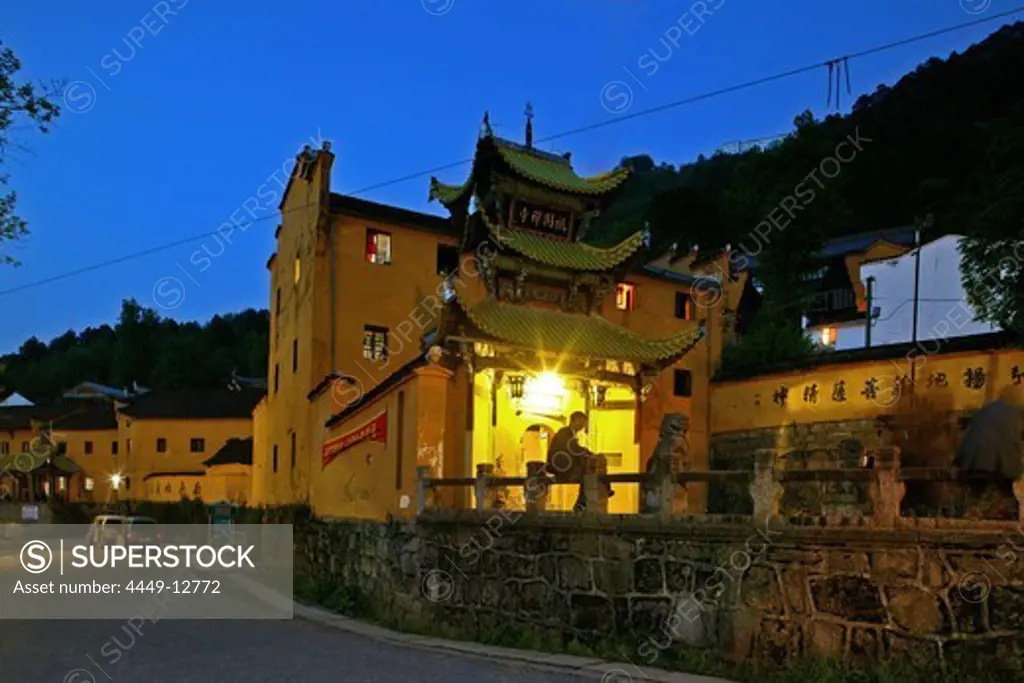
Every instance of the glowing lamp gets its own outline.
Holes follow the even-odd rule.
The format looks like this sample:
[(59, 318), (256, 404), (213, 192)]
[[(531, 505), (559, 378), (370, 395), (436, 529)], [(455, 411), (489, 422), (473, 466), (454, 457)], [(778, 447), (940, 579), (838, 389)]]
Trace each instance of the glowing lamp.
[(525, 382), (522, 399), (522, 407), (527, 410), (539, 412), (551, 412), (560, 410), (564, 399), (567, 393), (563, 379), (554, 373), (544, 373), (537, 376), (528, 378)]
[(110, 481), (111, 485), (114, 490), (118, 490), (122, 481), (122, 474), (117, 473), (110, 475)]

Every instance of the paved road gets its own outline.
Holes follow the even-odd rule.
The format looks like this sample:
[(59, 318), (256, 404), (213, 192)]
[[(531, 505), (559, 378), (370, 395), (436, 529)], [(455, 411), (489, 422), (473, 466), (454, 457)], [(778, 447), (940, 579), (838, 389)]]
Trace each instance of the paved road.
[(164, 620), (141, 626), (141, 637), (117, 621), (0, 621), (0, 680), (13, 683), (284, 683), (291, 682), (328, 683), (451, 683), (456, 680), (477, 683), (579, 683), (585, 679), (573, 676), (387, 644), (303, 621), (203, 621)]

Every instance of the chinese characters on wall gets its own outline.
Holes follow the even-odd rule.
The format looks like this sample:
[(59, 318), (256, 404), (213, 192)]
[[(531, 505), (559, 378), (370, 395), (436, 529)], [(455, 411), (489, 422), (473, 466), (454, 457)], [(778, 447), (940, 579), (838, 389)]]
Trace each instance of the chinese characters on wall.
[(570, 230), (572, 225), (572, 216), (570, 212), (553, 209), (518, 199), (513, 202), (510, 212), (509, 226), (514, 229), (523, 229), (552, 235), (560, 237), (569, 237)]
[[(821, 401), (836, 403), (845, 403), (849, 401), (851, 391), (855, 391), (866, 400), (874, 402), (882, 399), (885, 405), (891, 405), (890, 399), (897, 399), (908, 392), (913, 383), (908, 373), (897, 377), (891, 375), (873, 376), (864, 380), (861, 386), (854, 388), (844, 378), (833, 382), (830, 390), (816, 382), (812, 382), (802, 388), (802, 403), (807, 404), (817, 404)], [(993, 379), (983, 366), (973, 366), (965, 369), (962, 374), (961, 386), (972, 391), (983, 390)], [(952, 386), (948, 372), (936, 371), (929, 373), (923, 382), (929, 389), (948, 389)], [(788, 404), (790, 386), (781, 385), (773, 390), (773, 403), (785, 408)], [(1024, 372), (1019, 365), (1014, 365), (1009, 371), (1007, 380), (1013, 385), (1019, 386), (1024, 385)]]

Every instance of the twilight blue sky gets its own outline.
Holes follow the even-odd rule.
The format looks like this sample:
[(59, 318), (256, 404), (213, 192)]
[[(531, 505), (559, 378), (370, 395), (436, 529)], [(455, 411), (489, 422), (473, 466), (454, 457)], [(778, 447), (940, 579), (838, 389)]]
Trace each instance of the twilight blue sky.
[[(189, 0), (94, 2), (36, 0), (4, 3), (0, 11), (0, 37), (18, 53), (30, 78), (64, 78), (70, 83), (65, 112), (51, 135), (20, 134), (29, 151), (16, 153), (5, 165), (33, 234), (11, 252), (25, 264), (19, 268), (0, 267), (0, 291), (211, 230), (251, 206), (260, 186), (276, 188), (273, 177), (308, 139), (330, 139), (336, 152), (334, 191), (348, 192), (464, 158), (472, 152), (482, 112), (488, 108), (497, 134), (521, 140), (524, 103), (533, 100), (537, 137), (620, 117), (626, 98), (620, 81), (632, 87), (631, 112), (1010, 9), (1020, 0), (704, 0), (712, 15), (694, 18), (692, 0), (294, 0), (290, 2)], [(233, 235), (226, 248), (209, 238), (0, 297), (0, 353), (14, 350), (32, 334), (47, 340), (67, 330), (114, 321), (123, 298), (134, 298), (171, 316), (185, 321), (269, 303), (266, 263), (277, 221), (271, 217)], [(788, 132), (793, 116), (805, 108), (824, 114), (826, 77), (821, 71), (558, 140), (547, 148), (572, 152), (578, 170), (590, 174), (613, 166), (622, 156), (647, 152), (660, 162), (681, 163), (731, 142)], [(851, 62), (854, 97), (893, 81), (925, 59), (963, 49), (1010, 20), (1003, 19)], [(439, 213), (427, 200), (427, 178), (419, 178), (361, 194), (368, 199)], [(162, 278), (178, 278), (184, 289), (175, 299), (155, 301), (154, 288)], [(439, 174), (450, 181), (462, 180), (467, 168)], [(651, 48), (664, 60), (652, 73)], [(215, 258), (192, 258), (204, 245)]]

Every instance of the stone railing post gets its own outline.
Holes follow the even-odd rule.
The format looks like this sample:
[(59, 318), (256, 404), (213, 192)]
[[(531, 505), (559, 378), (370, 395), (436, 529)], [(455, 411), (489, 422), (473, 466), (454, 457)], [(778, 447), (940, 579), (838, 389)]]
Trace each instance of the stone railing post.
[(416, 515), (420, 514), (424, 512), (426, 508), (427, 491), (430, 468), (426, 466), (418, 466), (416, 469)]
[(550, 487), (546, 463), (541, 461), (531, 461), (526, 464), (527, 470), (527, 481), (524, 487), (524, 496), (527, 512), (543, 512), (547, 510)]
[(489, 480), (494, 474), (494, 465), (489, 463), (482, 463), (477, 465), (477, 469), (475, 486), (476, 504), (476, 510), (481, 511), (493, 508), (493, 503), (494, 493), (493, 489), (489, 489)]
[(594, 454), (594, 456), (585, 458), (584, 492), (588, 513), (602, 513), (607, 512), (608, 498), (604, 483), (600, 482), (599, 477), (607, 473), (607, 461), (599, 454)]
[(874, 520), (875, 525), (882, 528), (893, 528), (900, 515), (901, 503), (905, 493), (905, 486), (900, 477), (900, 451), (898, 447), (885, 447), (878, 449), (875, 453), (875, 478), (869, 488), (869, 494), (872, 501)]
[(674, 515), (676, 504), (675, 494), (676, 484), (676, 472), (670, 467), (657, 469), (655, 473), (654, 491), (656, 491), (658, 507), (657, 513), (662, 517), (668, 518)]
[(1024, 476), (1021, 477), (1013, 483), (1013, 490), (1018, 503), (1018, 511), (1019, 519), (1021, 523), (1021, 527), (1024, 527)]
[(754, 467), (754, 477), (750, 487), (750, 494), (753, 500), (753, 515), (755, 522), (759, 525), (766, 524), (780, 515), (781, 502), (785, 488), (776, 480), (775, 473), (776, 451), (772, 449), (760, 449), (755, 452)]

